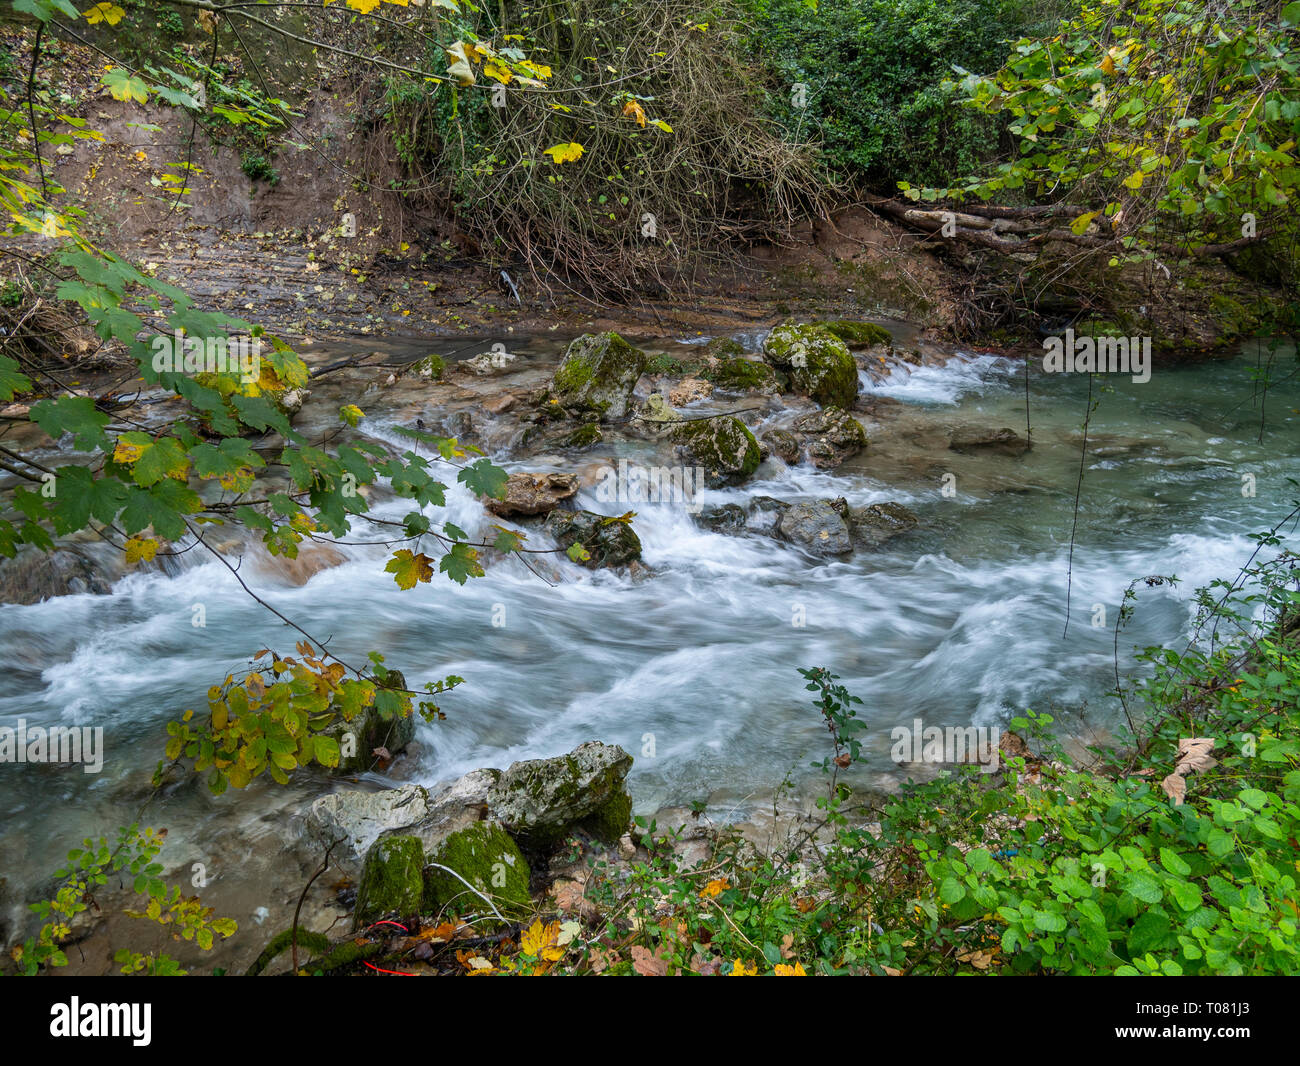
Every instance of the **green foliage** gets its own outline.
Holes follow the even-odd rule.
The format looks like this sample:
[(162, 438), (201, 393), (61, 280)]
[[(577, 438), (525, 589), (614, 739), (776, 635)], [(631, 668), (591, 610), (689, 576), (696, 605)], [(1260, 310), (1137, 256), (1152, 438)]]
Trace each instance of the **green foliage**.
[(1061, 24), (1051, 37), (1021, 40), (1002, 69), (989, 78), (967, 73), (959, 85), (968, 108), (977, 114), (1008, 116), (1020, 148), (1015, 159), (945, 190), (905, 189), (912, 199), (933, 200), (943, 195), (987, 198), (1016, 195), (1075, 204), (1067, 222), (1075, 238), (1116, 241), (1116, 260), (1147, 257), (1173, 239), (1188, 250), (1251, 236), (1251, 225), (1263, 236), (1290, 223), (1300, 179), (1295, 145), (1300, 138), (1300, 59), (1295, 46), (1300, 8), (1270, 0), (1211, 7), (1188, 0), (1104, 0)]
[[(228, 939), (238, 928), (232, 918), (212, 918), (212, 909), (203, 907), (198, 897), (184, 897), (177, 885), (168, 890), (161, 876), (163, 865), (154, 861), (162, 846), (164, 833), (133, 824), (120, 829), (116, 846), (110, 849), (107, 838), (83, 840), (84, 847), (68, 851), (69, 865), (55, 873), (61, 883), (51, 899), (29, 905), (44, 923), (38, 935), (29, 938), (12, 953), (22, 975), (34, 976), (45, 967), (65, 967), (69, 961), (60, 946), (72, 934), (71, 921), (96, 903), (94, 897), (97, 888), (107, 885), (110, 875), (131, 879), (133, 892), (144, 900), (144, 910), (125, 909), (126, 916), (173, 927), (172, 939), (192, 941), (203, 950), (210, 950), (217, 936)], [(176, 961), (166, 955), (144, 954), (124, 947), (113, 954), (123, 974), (184, 975)]]
[(278, 174), (267, 157), (259, 153), (251, 152), (245, 152), (241, 158), (241, 170), (252, 182), (265, 181), (272, 185), (278, 184), (279, 179)]
[[(639, 819), (639, 837), (649, 861), (635, 862), (627, 885), (598, 868), (586, 891), (610, 915), (576, 966), (608, 972), (758, 973), (797, 963), (824, 974), (1289, 974), (1298, 970), (1295, 841), (1300, 835), (1300, 556), (1284, 554), (1202, 592), (1201, 641), (1184, 651), (1150, 648), (1140, 656), (1154, 671), (1122, 695), (1140, 702), (1135, 749), (1098, 751), (1090, 768), (1076, 767), (1052, 737), (1050, 716), (1029, 711), (1009, 724), (1029, 745), (1003, 747), (1000, 774), (962, 767), (867, 807), (837, 777), (859, 756), (856, 699), (825, 669), (801, 670), (831, 736), (823, 824), (759, 851), (725, 828), (718, 832), (710, 857), (689, 868), (670, 845), (677, 836)], [(616, 948), (626, 961), (608, 966)], [(1222, 645), (1217, 632), (1236, 634)]]
[(756, 13), (751, 46), (772, 73), (769, 106), (791, 139), (820, 141), (828, 169), (839, 179), (890, 187), (899, 179), (934, 184), (986, 162), (998, 148), (1001, 123), (995, 118), (954, 111), (950, 93), (943, 85), (955, 64), (973, 70), (993, 71), (1003, 63), (1010, 44), (1038, 17), (1018, 0), (821, 0), (812, 12), (804, 0), (749, 0)]

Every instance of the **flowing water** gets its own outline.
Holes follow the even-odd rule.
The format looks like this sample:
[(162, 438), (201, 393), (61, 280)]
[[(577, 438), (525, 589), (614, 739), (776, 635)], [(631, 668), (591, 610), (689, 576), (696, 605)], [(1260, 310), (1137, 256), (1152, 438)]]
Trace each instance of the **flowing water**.
[[(862, 381), (877, 404), (872, 448), (832, 473), (770, 462), (745, 486), (703, 493), (706, 506), (764, 494), (787, 500), (843, 496), (853, 505), (898, 500), (920, 516), (920, 527), (877, 550), (820, 562), (766, 536), (707, 533), (680, 503), (607, 505), (585, 488), (578, 505), (612, 514), (633, 508), (650, 575), (638, 579), (556, 563), (551, 584), (511, 560), (462, 588), (444, 580), (400, 594), (383, 568), (383, 548), (344, 545), (347, 560), (297, 587), (251, 568), (259, 593), (352, 662), (379, 648), (413, 686), (454, 673), (468, 681), (443, 701), (447, 720), (417, 728), (422, 750), (415, 779), (433, 785), (473, 768), (562, 753), (590, 738), (621, 745), (637, 757), (630, 784), (639, 812), (698, 799), (741, 817), (790, 772), (799, 781), (826, 752), (826, 733), (795, 668), (828, 665), (863, 702), (867, 758), (853, 773), (874, 784), (900, 774), (889, 758), (890, 728), (920, 718), (928, 725), (998, 725), (1025, 707), (1052, 711), (1084, 740), (1105, 739), (1115, 725), (1112, 648), (1124, 588), (1148, 574), (1177, 574), (1177, 588), (1143, 589), (1137, 616), (1120, 637), (1121, 657), (1136, 645), (1186, 640), (1196, 586), (1234, 574), (1255, 546), (1249, 537), (1286, 513), (1296, 493), (1285, 478), (1300, 478), (1300, 387), (1294, 379), (1269, 392), (1265, 433), (1246, 358), (1157, 373), (1144, 385), (1113, 374), (1096, 385), (1071, 572), (1068, 565), (1088, 380), (1034, 371), (1028, 389), (1034, 449), (1022, 457), (958, 454), (944, 445), (946, 426), (961, 423), (1025, 431), (1024, 365), (978, 354)], [(102, 774), (55, 766), (0, 767), (0, 870), (14, 892), (53, 870), (66, 847), (130, 820), (164, 744), (163, 725), (262, 647), (288, 648), (298, 638), (243, 593), (223, 567), (193, 552), (179, 571), (129, 574), (106, 596), (64, 596), (31, 606), (0, 605), (0, 724), (104, 726), (107, 752)], [(289, 791), (260, 786), (218, 798), (189, 783), (156, 802), (146, 821), (173, 827), (169, 868), (199, 858), (238, 866), (259, 836), (282, 832), (283, 812), (325, 786), (301, 779)], [(485, 523), (480, 503), (453, 485), (444, 515), (473, 533)], [(598, 458), (642, 455), (649, 446), (632, 442), (580, 456), (553, 456), (549, 466), (572, 470)], [(396, 444), (399, 417), (370, 396), (364, 429)], [(496, 457), (508, 467), (539, 470), (549, 462)], [(410, 504), (389, 500), (376, 513), (400, 519)], [(190, 625), (195, 603), (206, 607), (206, 629)], [(685, 354), (685, 342), (663, 341), (659, 350)], [(1254, 476), (1255, 496), (1243, 495), (1243, 475)]]

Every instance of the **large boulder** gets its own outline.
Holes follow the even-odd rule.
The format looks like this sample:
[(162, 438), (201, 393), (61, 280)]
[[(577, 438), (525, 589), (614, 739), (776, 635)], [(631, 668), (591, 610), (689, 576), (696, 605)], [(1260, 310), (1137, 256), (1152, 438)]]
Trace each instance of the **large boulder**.
[(791, 430), (801, 438), (808, 457), (818, 469), (832, 469), (855, 455), (867, 445), (867, 437), (862, 425), (851, 415), (836, 407), (829, 407), (823, 410), (811, 412), (796, 419), (792, 425)]
[(558, 842), (574, 827), (582, 828), (608, 843), (615, 843), (626, 830), (631, 816), (631, 799), (624, 782), (634, 760), (620, 747), (594, 742), (584, 743), (565, 756), (517, 762), (504, 772), (490, 791), (488, 801), (491, 812), (518, 839), (538, 849)]
[(887, 502), (850, 510), (849, 521), (852, 538), (855, 544), (869, 548), (876, 548), (892, 538), (915, 528), (918, 523), (917, 516), (899, 503)]
[(508, 475), (504, 499), (488, 499), (485, 503), (487, 511), (502, 517), (535, 515), (549, 513), (563, 500), (570, 498), (577, 493), (579, 486), (578, 478), (574, 475), (559, 473), (536, 474), (519, 472)]
[(424, 851), (419, 839), (409, 836), (392, 836), (377, 841), (367, 852), (359, 884), (353, 919), (353, 930), (360, 930), (387, 914), (402, 916), (420, 914), (424, 887), (423, 879)]
[(683, 422), (672, 430), (672, 439), (678, 450), (688, 462), (704, 469), (706, 486), (713, 487), (739, 483), (752, 475), (761, 462), (761, 451), (753, 433), (735, 416), (719, 416)]
[(622, 419), (628, 415), (631, 395), (637, 380), (645, 370), (647, 360), (645, 353), (629, 344), (619, 334), (612, 332), (582, 335), (570, 344), (564, 358), (554, 375), (547, 400), (569, 412), (594, 414), (602, 421)]
[(816, 555), (827, 556), (846, 554), (853, 550), (849, 528), (840, 510), (829, 501), (809, 501), (794, 504), (782, 513), (776, 525), (776, 532), (779, 537)]
[[(532, 902), (529, 890), (530, 870), (527, 861), (516, 843), (500, 824), (494, 821), (480, 821), (447, 836), (428, 852), (423, 877), (422, 911), (430, 915), (447, 909), (458, 914), (486, 909), (482, 898), (466, 887), (465, 881), (491, 899), (497, 910), (505, 916), (526, 911)], [(446, 870), (456, 871), (457, 877)]]
[(332, 855), (345, 865), (361, 859), (376, 841), (386, 834), (402, 831), (430, 816), (429, 796), (426, 788), (409, 783), (399, 788), (370, 792), (348, 790), (319, 797), (311, 805), (305, 818), (308, 838), (323, 848), (340, 841)]
[(844, 409), (852, 408), (859, 386), (857, 366), (846, 345), (824, 326), (784, 323), (771, 330), (764, 342), (763, 357), (772, 365), (786, 374), (794, 392), (811, 397), (823, 405), (834, 405)]
[(721, 388), (733, 391), (767, 390), (775, 391), (776, 383), (776, 376), (771, 366), (761, 360), (742, 357), (725, 358), (716, 366), (705, 372), (708, 379)]
[(549, 514), (542, 529), (554, 539), (559, 547), (566, 550), (577, 543), (587, 550), (588, 556), (581, 564), (590, 569), (625, 566), (641, 558), (641, 541), (628, 522), (587, 511), (565, 511), (556, 509)]

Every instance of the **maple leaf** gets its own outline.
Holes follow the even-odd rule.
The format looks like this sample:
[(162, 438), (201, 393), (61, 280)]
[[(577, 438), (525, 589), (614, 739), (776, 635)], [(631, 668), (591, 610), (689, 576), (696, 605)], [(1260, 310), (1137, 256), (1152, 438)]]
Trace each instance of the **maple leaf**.
[(433, 577), (432, 559), (422, 553), (414, 554), (408, 549), (397, 550), (385, 567), (385, 572), (393, 573), (395, 581), (401, 589), (406, 590), (414, 587), (417, 582), (429, 583)]
[(646, 123), (646, 118), (644, 109), (639, 101), (632, 99), (628, 99), (624, 104), (622, 110), (622, 116), (634, 119), (640, 127), (645, 127)]
[[(638, 945), (631, 948), (630, 952), (633, 963), (633, 968), (636, 973), (643, 976), (667, 976), (668, 960), (659, 957), (644, 947)], [(657, 951), (665, 951), (665, 947), (661, 946)]]
[(122, 101), (134, 100), (140, 103), (146, 103), (148, 99), (148, 86), (142, 79), (132, 76), (122, 68), (112, 67), (101, 76), (101, 82), (110, 92), (115, 99)]
[(143, 560), (148, 561), (154, 558), (160, 543), (155, 538), (132, 536), (125, 543), (126, 559), (129, 565)]
[(115, 4), (108, 2), (101, 2), (94, 5), (82, 14), (92, 26), (101, 22), (106, 22), (111, 26), (117, 25), (125, 15), (125, 11)]
[(349, 404), (340, 407), (339, 412), (341, 418), (350, 426), (355, 428), (359, 421), (364, 415), (360, 408), (353, 404)]
[[(450, 76), (454, 77), (462, 87), (475, 84), (476, 78), (467, 49), (466, 42), (459, 41), (444, 50), (450, 61), (448, 65), (447, 72)], [(471, 44), (469, 48), (474, 49)]]
[(544, 925), (539, 918), (533, 924), (521, 937), (521, 950), (525, 953), (546, 961), (556, 961), (564, 955), (563, 949), (557, 945), (561, 928), (559, 922), (552, 922)]
[(555, 145), (545, 150), (544, 154), (550, 155), (554, 163), (559, 164), (578, 160), (584, 152), (583, 146), (575, 142), (568, 142)]

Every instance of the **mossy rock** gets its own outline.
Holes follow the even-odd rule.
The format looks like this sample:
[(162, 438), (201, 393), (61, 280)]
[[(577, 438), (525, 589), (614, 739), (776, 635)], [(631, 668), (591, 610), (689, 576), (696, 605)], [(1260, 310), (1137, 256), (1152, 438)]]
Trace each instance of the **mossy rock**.
[[(386, 719), (376, 704), (372, 703), (350, 721), (344, 721), (341, 716), (320, 732), (339, 743), (341, 751), (339, 766), (328, 768), (331, 773), (348, 775), (365, 772), (375, 765), (377, 758), (373, 753), (376, 748), (384, 748), (393, 756), (399, 754), (415, 739), (415, 712), (401, 717), (395, 713)], [(405, 690), (408, 686), (401, 671), (389, 670), (384, 688)]]
[(373, 844), (367, 853), (360, 880), (353, 920), (353, 930), (362, 929), (386, 914), (410, 915), (419, 913), (424, 891), (423, 875), (424, 861), (423, 845), (417, 837), (396, 835), (381, 838)]
[(706, 372), (704, 377), (722, 387), (737, 390), (752, 390), (775, 384), (776, 376), (773, 370), (767, 363), (757, 360), (736, 357), (724, 360), (719, 366)]
[(580, 544), (588, 552), (588, 558), (581, 563), (589, 569), (624, 566), (640, 559), (642, 550), (641, 542), (629, 523), (588, 511), (566, 511), (557, 509), (550, 512), (543, 525), (544, 531), (554, 539), (560, 548), (567, 550), (575, 544)]
[(407, 367), (405, 374), (433, 380), (440, 380), (445, 373), (446, 363), (442, 356), (435, 354), (431, 354), (414, 362)]
[(488, 808), (524, 845), (542, 850), (559, 841), (576, 825), (608, 841), (614, 841), (626, 830), (631, 810), (631, 801), (624, 782), (633, 762), (631, 755), (618, 746), (588, 741), (566, 755), (518, 762), (507, 769), (489, 792)]
[(603, 441), (604, 437), (597, 423), (592, 422), (583, 424), (560, 439), (559, 445), (566, 448), (581, 449), (593, 446)]
[(672, 439), (687, 460), (704, 469), (706, 484), (711, 487), (739, 483), (753, 474), (761, 462), (761, 450), (752, 432), (735, 416), (721, 416), (712, 418), (687, 421), (672, 430)]
[(718, 337), (708, 342), (705, 349), (708, 354), (718, 359), (727, 360), (743, 356), (745, 352), (743, 345), (732, 337)]
[(889, 330), (870, 322), (846, 320), (834, 320), (821, 323), (822, 326), (852, 348), (867, 348), (880, 345), (890, 345), (893, 341), (893, 337)]
[[(449, 867), (490, 898), (502, 914), (524, 913), (532, 902), (529, 890), (530, 870), (527, 861), (514, 840), (498, 822), (482, 820), (449, 835), (430, 851), (427, 862)], [(423, 913), (482, 911), (486, 905), (460, 881), (444, 871), (426, 865), (424, 870), (422, 907)]]
[(581, 827), (598, 839), (608, 844), (615, 844), (628, 830), (632, 816), (632, 800), (630, 794), (625, 791), (618, 794), (595, 813), (581, 823)]
[(824, 405), (833, 405), (846, 409), (852, 407), (859, 388), (857, 367), (846, 345), (834, 334), (823, 326), (784, 323), (772, 329), (764, 343), (764, 357), (771, 364), (788, 374), (791, 387), (795, 392), (809, 396)]
[(621, 419), (628, 414), (630, 397), (637, 380), (645, 370), (647, 361), (645, 353), (631, 345), (618, 334), (611, 332), (583, 335), (571, 343), (562, 362), (555, 372), (547, 398), (568, 412), (593, 414), (603, 421)]

